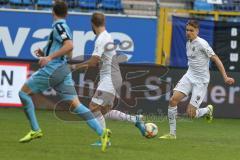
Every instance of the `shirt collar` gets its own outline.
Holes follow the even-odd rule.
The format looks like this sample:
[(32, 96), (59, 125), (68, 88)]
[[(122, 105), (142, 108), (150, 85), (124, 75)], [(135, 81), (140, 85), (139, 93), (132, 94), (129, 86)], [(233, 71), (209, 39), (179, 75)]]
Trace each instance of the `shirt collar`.
[(198, 36), (192, 41), (189, 40), (190, 44), (192, 44), (200, 38)]
[(55, 21), (54, 21), (52, 25), (53, 28), (57, 23), (66, 23), (66, 20), (64, 19), (59, 19)]
[(108, 31), (105, 30), (102, 32), (98, 35), (97, 34), (96, 39), (99, 37), (101, 37), (99, 36), (106, 32)]

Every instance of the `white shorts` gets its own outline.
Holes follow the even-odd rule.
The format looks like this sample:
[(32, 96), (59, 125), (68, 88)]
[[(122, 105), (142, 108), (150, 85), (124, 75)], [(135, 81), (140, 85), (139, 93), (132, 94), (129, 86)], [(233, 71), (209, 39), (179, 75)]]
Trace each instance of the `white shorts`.
[(121, 86), (121, 81), (118, 86), (113, 86), (112, 80), (109, 78), (104, 78), (104, 79), (100, 81), (93, 97), (91, 101), (92, 102), (98, 105), (103, 106), (113, 106), (113, 101), (114, 103), (115, 96), (118, 96), (117, 91)]
[(192, 93), (191, 100), (190, 99), (190, 104), (197, 108), (200, 106), (203, 100), (204, 99), (207, 92), (208, 83), (192, 83), (189, 78), (185, 75), (184, 75), (177, 84), (175, 88), (174, 87), (174, 91), (179, 91), (183, 93), (187, 96), (191, 93)]

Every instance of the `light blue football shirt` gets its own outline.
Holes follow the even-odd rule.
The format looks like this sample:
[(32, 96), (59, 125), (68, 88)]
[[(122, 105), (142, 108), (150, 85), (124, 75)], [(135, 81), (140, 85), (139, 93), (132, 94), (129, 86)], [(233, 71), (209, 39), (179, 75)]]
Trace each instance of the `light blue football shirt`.
[[(54, 22), (52, 26), (53, 28), (53, 29), (48, 38), (48, 42), (46, 46), (44, 47), (43, 52), (45, 53), (45, 57), (54, 53), (58, 50), (63, 46), (64, 41), (68, 40), (72, 40), (72, 35), (70, 30), (67, 24), (65, 19), (59, 19)], [(59, 57), (56, 58), (49, 62), (46, 66), (41, 69), (50, 75), (60, 66), (67, 63), (67, 61), (66, 54), (65, 56)]]

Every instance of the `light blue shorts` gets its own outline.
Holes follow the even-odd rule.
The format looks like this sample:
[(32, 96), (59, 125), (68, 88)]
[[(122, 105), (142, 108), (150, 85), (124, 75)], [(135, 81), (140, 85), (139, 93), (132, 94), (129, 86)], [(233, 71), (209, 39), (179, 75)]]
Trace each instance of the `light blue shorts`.
[(73, 82), (71, 73), (69, 73), (65, 75), (60, 73), (60, 74), (52, 76), (48, 74), (44, 71), (40, 69), (31, 76), (26, 83), (33, 93), (39, 93), (44, 91), (50, 88), (52, 88), (56, 91), (58, 95), (60, 95), (62, 99), (67, 100), (71, 100), (77, 97), (77, 94), (74, 86), (74, 82)]

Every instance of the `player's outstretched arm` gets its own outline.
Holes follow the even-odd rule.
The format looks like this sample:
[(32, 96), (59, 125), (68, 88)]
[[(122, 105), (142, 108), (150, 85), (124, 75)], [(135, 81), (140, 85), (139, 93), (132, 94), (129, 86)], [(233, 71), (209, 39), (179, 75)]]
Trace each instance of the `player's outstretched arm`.
[(90, 59), (82, 63), (71, 65), (71, 69), (75, 70), (83, 68), (93, 67), (97, 66), (100, 60), (100, 57), (98, 56), (92, 55)]
[(218, 69), (223, 77), (225, 83), (229, 85), (230, 85), (234, 84), (235, 80), (232, 78), (227, 76), (225, 69), (221, 61), (217, 55), (213, 55), (212, 57), (211, 55), (211, 59), (214, 63), (215, 62), (216, 65)]
[(73, 49), (73, 44), (72, 40), (67, 40), (63, 42), (63, 46), (57, 51), (50, 55), (46, 57), (40, 57), (39, 62), (39, 63), (41, 67), (45, 66), (48, 62), (55, 58), (60, 57), (64, 55), (72, 54), (71, 53), (71, 52)]

